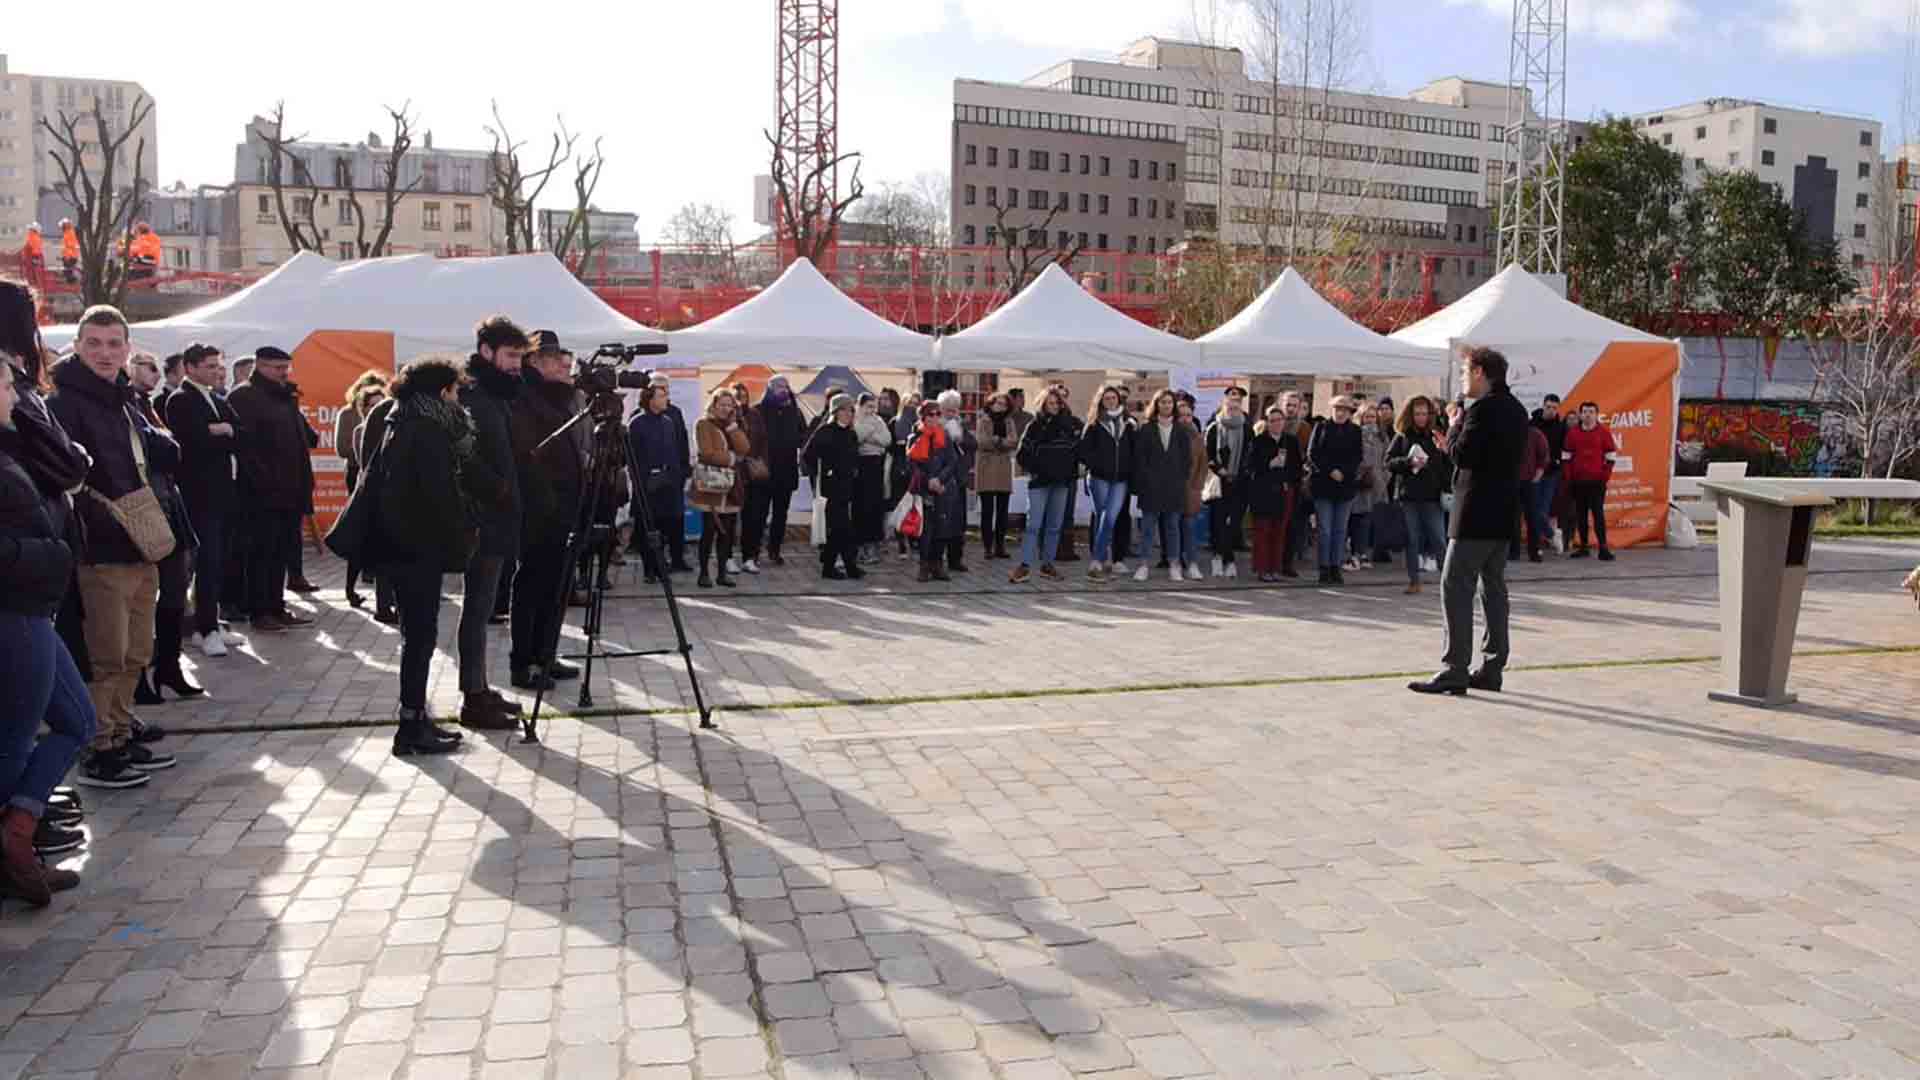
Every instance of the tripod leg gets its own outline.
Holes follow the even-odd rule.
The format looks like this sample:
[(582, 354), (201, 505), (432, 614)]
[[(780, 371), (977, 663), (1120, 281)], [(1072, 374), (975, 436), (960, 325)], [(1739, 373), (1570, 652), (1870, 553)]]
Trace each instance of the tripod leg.
[[(676, 635), (677, 650), (682, 656), (695, 698), (701, 728), (714, 728), (718, 726), (711, 721), (711, 709), (705, 704), (704, 696), (692, 659), (692, 645), (686, 633), (679, 609), (670, 574), (661, 574), (659, 580), (667, 605), (668, 613)], [(636, 524), (645, 557), (656, 560), (656, 566), (662, 554), (646, 500), (638, 501), (640, 519)], [(676, 527), (681, 523), (673, 522)]]

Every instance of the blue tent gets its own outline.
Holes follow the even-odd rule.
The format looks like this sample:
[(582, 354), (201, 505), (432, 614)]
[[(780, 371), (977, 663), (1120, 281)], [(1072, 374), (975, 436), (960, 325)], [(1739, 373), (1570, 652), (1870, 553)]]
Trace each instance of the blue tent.
[(856, 397), (862, 393), (872, 393), (871, 388), (850, 367), (834, 365), (823, 368), (806, 387), (797, 393), (804, 397), (819, 397), (824, 401), (833, 392), (846, 392)]

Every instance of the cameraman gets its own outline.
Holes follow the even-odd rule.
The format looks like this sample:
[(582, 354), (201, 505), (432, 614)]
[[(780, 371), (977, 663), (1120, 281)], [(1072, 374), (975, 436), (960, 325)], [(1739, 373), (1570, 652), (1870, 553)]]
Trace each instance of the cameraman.
[(580, 516), (586, 468), (591, 446), (591, 425), (583, 420), (542, 449), (541, 444), (587, 404), (585, 396), (570, 381), (573, 354), (563, 348), (555, 331), (539, 330), (533, 336), (534, 351), (524, 360), (522, 393), (511, 404), (511, 422), (524, 509), (519, 566), (513, 585), (510, 670), (515, 688), (552, 690), (554, 680), (578, 677), (578, 668), (558, 660), (556, 654), (565, 599), (561, 594), (568, 535)]
[(690, 468), (685, 429), (670, 412), (667, 388), (656, 381), (641, 391), (639, 408), (628, 425), (629, 458), (636, 504), (644, 501), (644, 508), (636, 505), (635, 524), (636, 532), (650, 524), (657, 537), (643, 540), (642, 547), (646, 583), (651, 584), (675, 568), (664, 563), (664, 552), (655, 545), (677, 537), (679, 542), (672, 545), (683, 559), (684, 548), (683, 493)]

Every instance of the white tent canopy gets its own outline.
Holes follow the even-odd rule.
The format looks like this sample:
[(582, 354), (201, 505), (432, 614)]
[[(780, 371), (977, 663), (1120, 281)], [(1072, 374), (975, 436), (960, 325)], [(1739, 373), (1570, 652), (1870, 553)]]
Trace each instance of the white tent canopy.
[(1208, 367), (1248, 374), (1396, 377), (1440, 377), (1446, 357), (1445, 346), (1433, 348), (1399, 342), (1377, 334), (1354, 322), (1321, 296), (1291, 266), (1255, 300), (1226, 323), (1198, 340)]
[(1622, 341), (1660, 341), (1667, 340), (1593, 313), (1562, 297), (1552, 288), (1517, 265), (1510, 265), (1490, 280), (1447, 307), (1391, 335), (1391, 340), (1414, 346), (1447, 349), (1453, 340), (1504, 347), (1566, 343), (1596, 343)]
[[(544, 253), (486, 258), (443, 259), (424, 254), (339, 263), (305, 251), (242, 291), (180, 315), (133, 326), (134, 346), (165, 355), (197, 342), (212, 345), (233, 356), (270, 344), (293, 350), (313, 331), (354, 330), (393, 333), (398, 363), (428, 351), (471, 351), (475, 324), (492, 315), (506, 312), (531, 328), (553, 329), (567, 345), (584, 354), (602, 342), (660, 342), (663, 335), (620, 314), (595, 296), (550, 255)], [(62, 349), (73, 340), (74, 326), (49, 327), (45, 335), (49, 344)]]
[(667, 335), (673, 363), (761, 363), (788, 366), (818, 367), (831, 364), (859, 368), (920, 368), (926, 366), (931, 348), (930, 338), (879, 317), (836, 288), (804, 257), (791, 264), (776, 281), (752, 299), (709, 320)]
[(1199, 348), (1193, 342), (1156, 330), (1118, 311), (1087, 292), (1056, 264), (1052, 264), (1008, 303), (972, 327), (938, 340), (932, 366), (941, 370), (1103, 371), (1108, 370), (1162, 371), (1199, 364)]

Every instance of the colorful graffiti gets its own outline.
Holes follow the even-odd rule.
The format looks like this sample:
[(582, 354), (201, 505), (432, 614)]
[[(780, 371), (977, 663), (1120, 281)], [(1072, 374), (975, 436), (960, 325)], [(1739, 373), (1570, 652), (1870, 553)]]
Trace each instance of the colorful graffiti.
[(1774, 474), (1794, 476), (1854, 475), (1858, 466), (1842, 415), (1813, 402), (1767, 403), (1763, 402), (1683, 401), (1677, 431), (1677, 461), (1679, 473), (1699, 475), (1709, 460), (1768, 459)]

